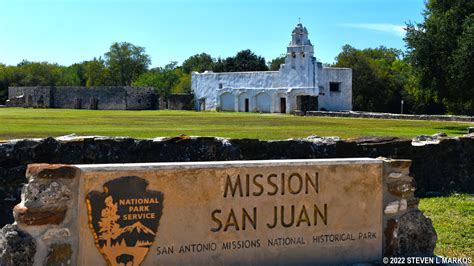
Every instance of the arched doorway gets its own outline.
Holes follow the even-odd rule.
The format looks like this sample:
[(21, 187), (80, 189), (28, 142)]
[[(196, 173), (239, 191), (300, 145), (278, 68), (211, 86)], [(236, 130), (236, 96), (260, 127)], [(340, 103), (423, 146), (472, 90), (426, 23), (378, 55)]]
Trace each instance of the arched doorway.
[(235, 111), (235, 97), (229, 92), (225, 92), (227, 93), (223, 93), (220, 97), (220, 106), (222, 111)]
[(256, 110), (260, 112), (268, 113), (271, 112), (271, 96), (264, 92), (260, 93), (256, 96)]
[(250, 110), (250, 95), (247, 93), (245, 92), (239, 95), (239, 112), (249, 112)]

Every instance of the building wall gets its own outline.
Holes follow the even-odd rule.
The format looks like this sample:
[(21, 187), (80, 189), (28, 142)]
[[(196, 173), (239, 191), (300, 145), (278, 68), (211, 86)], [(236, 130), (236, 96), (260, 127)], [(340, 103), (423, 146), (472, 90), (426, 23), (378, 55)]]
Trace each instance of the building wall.
[[(121, 87), (95, 88), (73, 87), (55, 87), (54, 99), (52, 107), (56, 108), (81, 109), (96, 109), (91, 106), (91, 101), (95, 100), (97, 104), (97, 109), (102, 110), (122, 110), (126, 109), (125, 90)], [(74, 103), (78, 100), (81, 100), (80, 108), (76, 107)]]
[[(348, 68), (329, 68), (323, 67), (318, 69), (318, 83), (320, 91), (319, 96), (318, 105), (320, 110), (323, 108), (329, 111), (333, 111), (352, 110), (352, 69)], [(340, 83), (340, 92), (330, 92), (330, 82), (336, 82)]]
[(72, 87), (9, 87), (9, 99), (23, 95), (25, 102), (24, 107), (55, 108), (82, 109), (95, 109), (94, 105), (101, 110), (133, 110), (156, 109), (156, 95), (152, 88), (120, 87)]
[[(263, 72), (243, 72), (221, 73), (206, 72), (202, 73), (192, 72), (192, 90), (196, 100), (204, 98), (206, 99), (205, 103), (205, 110), (216, 110), (218, 107), (217, 103), (218, 101), (218, 95), (217, 90), (225, 88), (231, 88), (235, 89), (252, 87), (263, 88), (272, 88), (276, 87), (282, 83), (279, 79), (279, 71), (267, 71)], [(196, 110), (204, 109), (199, 105), (199, 101), (196, 101)]]
[(51, 107), (52, 93), (52, 87), (8, 87), (9, 98), (19, 97), (23, 95), (24, 99), (24, 106), (16, 106), (19, 107), (26, 107), (43, 108), (47, 108)]
[[(318, 95), (318, 89), (312, 87), (310, 88), (272, 88), (268, 89), (256, 88), (249, 88), (235, 89), (227, 88), (217, 91), (217, 101), (216, 106), (218, 106), (220, 111), (228, 111), (245, 112), (245, 99), (249, 99), (249, 112), (279, 113), (281, 112), (286, 113), (290, 113), (296, 110), (297, 103), (296, 102), (296, 97), (300, 95)], [(285, 110), (281, 110), (280, 98), (284, 98), (286, 102), (286, 106)]]
[(168, 95), (161, 97), (159, 97), (158, 102), (158, 109), (180, 110), (193, 110), (194, 108), (193, 102), (194, 98), (194, 94), (168, 94)]
[[(201, 73), (192, 72), (192, 90), (196, 99), (196, 110), (204, 109), (199, 104), (198, 99), (205, 99), (205, 110), (211, 110), (222, 109), (220, 95), (226, 92), (239, 95), (247, 91), (254, 96), (263, 91), (273, 94), (277, 91), (280, 92), (294, 89), (313, 87), (313, 75), (306, 74), (313, 72), (313, 67), (308, 67), (308, 69), (303, 69), (303, 72), (299, 72), (295, 69), (282, 65), (280, 71), (244, 72), (220, 73), (207, 72)], [(317, 87), (316, 90), (311, 90), (317, 93)], [(251, 93), (250, 90), (256, 90)]]
[(124, 90), (125, 90), (126, 108), (128, 110), (138, 110), (157, 109), (158, 105), (158, 99), (156, 94), (153, 88), (145, 88), (129, 87), (125, 87)]

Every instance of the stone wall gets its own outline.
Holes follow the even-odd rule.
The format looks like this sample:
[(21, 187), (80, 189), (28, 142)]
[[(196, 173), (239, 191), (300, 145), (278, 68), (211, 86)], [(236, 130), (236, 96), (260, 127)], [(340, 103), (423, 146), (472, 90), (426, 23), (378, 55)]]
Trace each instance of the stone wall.
[(157, 109), (157, 96), (153, 88), (147, 88), (125, 87), (126, 110), (134, 110), (153, 109)]
[(20, 191), (25, 180), (26, 164), (37, 163), (92, 164), (103, 163), (166, 162), (247, 160), (280, 159), (348, 158), (365, 157), (375, 158), (380, 156), (397, 159), (409, 159), (413, 162), (410, 168), (411, 175), (415, 178), (418, 196), (436, 193), (448, 193), (453, 191), (474, 193), (474, 162), (471, 157), (474, 152), (474, 134), (461, 137), (444, 137), (440, 135), (433, 137), (420, 137), (415, 140), (386, 137), (380, 138), (363, 138), (352, 140), (342, 140), (338, 138), (327, 138), (311, 137), (304, 139), (299, 139), (276, 141), (262, 141), (255, 139), (227, 139), (207, 137), (187, 137), (144, 139), (97, 137), (66, 137), (29, 140), (30, 139), (9, 141), (0, 144), (0, 225), (13, 222), (12, 211), (13, 207), (20, 202)]
[[(121, 110), (137, 110), (156, 109), (156, 95), (153, 88), (119, 87), (74, 87), (9, 87), (9, 98), (13, 100), (6, 102), (9, 107), (56, 108), (81, 109)], [(24, 100), (18, 102), (15, 98), (20, 97), (21, 95)]]
[(474, 116), (467, 116), (445, 115), (421, 115), (401, 114), (385, 113), (367, 112), (357, 111), (343, 112), (321, 111), (310, 111), (305, 114), (309, 116), (334, 117), (339, 117), (362, 118), (389, 119), (417, 120), (424, 120), (447, 121), (472, 122), (474, 122)]
[[(117, 110), (127, 110), (125, 93), (124, 89), (120, 87), (98, 88), (70, 87), (58, 87), (53, 90), (54, 96), (51, 107), (56, 108), (81, 109)], [(92, 102), (95, 101), (95, 104)]]
[[(29, 182), (23, 187), (22, 200), (14, 209), (15, 225), (9, 225), (2, 229), (2, 236), (0, 236), (0, 265), (15, 265), (14, 254), (21, 254), (23, 263), (27, 265), (57, 265), (76, 264), (79, 247), (79, 230), (77, 222), (79, 169), (73, 166), (65, 165), (34, 164), (28, 166), (26, 173)], [(409, 175), (410, 161), (384, 159), (382, 183), (383, 191), (383, 229), (382, 244), (383, 256), (433, 256), (437, 237), (430, 219), (425, 217), (418, 209), (418, 201), (414, 196), (414, 181)], [(14, 239), (9, 239), (5, 237), (14, 233), (18, 236)]]
[(194, 95), (192, 94), (168, 94), (168, 95), (161, 97), (159, 97), (159, 100), (158, 109), (181, 110), (194, 110)]
[[(52, 87), (43, 86), (45, 87), (8, 87), (8, 97), (11, 98), (19, 97), (23, 96), (24, 101), (7, 101), (7, 107), (23, 107), (46, 108), (50, 108), (51, 106), (53, 96), (52, 95)], [(23, 106), (19, 106), (19, 104), (23, 103)]]

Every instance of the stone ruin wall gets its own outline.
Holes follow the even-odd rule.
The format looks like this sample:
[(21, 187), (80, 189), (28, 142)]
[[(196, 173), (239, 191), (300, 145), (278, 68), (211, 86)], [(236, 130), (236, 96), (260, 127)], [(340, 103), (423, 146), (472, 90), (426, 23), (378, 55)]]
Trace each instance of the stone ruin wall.
[(155, 92), (153, 88), (139, 88), (127, 87), (123, 89), (125, 89), (126, 109), (129, 110), (134, 110), (153, 109), (157, 109), (157, 97)]
[(194, 95), (192, 94), (168, 94), (168, 95), (160, 97), (159, 96), (158, 105), (158, 109), (163, 110), (161, 109), (178, 110), (194, 110)]
[(58, 87), (53, 89), (54, 98), (52, 105), (53, 108), (83, 109), (99, 109), (103, 110), (126, 109), (126, 99), (124, 89), (115, 87), (107, 88), (90, 88), (86, 89), (82, 87)]
[(156, 95), (152, 88), (118, 87), (72, 87), (9, 87), (9, 95), (10, 101), (7, 101), (7, 106), (12, 107), (54, 108), (81, 109), (119, 110), (133, 110), (156, 109)]
[(154, 110), (159, 109), (182, 110), (193, 110), (194, 95), (190, 94), (169, 94), (165, 96), (158, 96), (155, 92), (153, 88), (129, 87), (92, 87), (88, 88), (84, 87), (69, 87), (9, 87), (9, 99), (6, 103), (8, 107), (56, 108), (75, 109), (123, 110)]
[[(28, 183), (23, 190), (21, 203), (14, 208), (15, 224), (6, 226), (1, 230), (0, 239), (0, 264), (5, 265), (14, 265), (20, 261), (23, 265), (68, 265), (77, 261), (77, 252), (79, 248), (77, 221), (79, 169), (68, 165), (33, 164), (28, 166), (26, 173)], [(410, 160), (400, 160), (384, 159), (382, 183), (383, 189), (383, 234), (382, 239), (384, 256), (433, 256), (437, 237), (430, 219), (425, 217), (418, 209), (418, 199), (414, 197), (414, 180), (409, 176)]]
[(9, 102), (7, 99), (6, 105), (9, 107), (23, 107), (46, 108), (50, 108), (52, 100), (52, 87), (8, 87), (8, 97), (13, 99), (15, 99)]

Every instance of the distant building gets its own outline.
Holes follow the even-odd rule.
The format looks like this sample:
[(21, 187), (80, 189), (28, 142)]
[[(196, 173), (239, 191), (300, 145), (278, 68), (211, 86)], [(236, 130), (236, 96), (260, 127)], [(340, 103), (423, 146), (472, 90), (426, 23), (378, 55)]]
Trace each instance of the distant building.
[(195, 97), (196, 110), (216, 110), (243, 112), (291, 113), (297, 110), (307, 111), (312, 110), (328, 110), (332, 111), (347, 110), (352, 110), (352, 68), (336, 68), (324, 67), (314, 56), (314, 47), (308, 38), (308, 30), (299, 22), (292, 33), (292, 39), (287, 48), (285, 63), (281, 65), (279, 71), (239, 72), (216, 73), (209, 71), (202, 73), (192, 72), (192, 90)]

